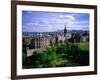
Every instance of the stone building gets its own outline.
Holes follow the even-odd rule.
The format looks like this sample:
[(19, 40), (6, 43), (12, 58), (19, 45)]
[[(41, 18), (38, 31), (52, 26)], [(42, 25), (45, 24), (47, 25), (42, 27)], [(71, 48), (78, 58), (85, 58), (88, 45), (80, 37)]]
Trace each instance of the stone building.
[(33, 40), (32, 38), (30, 46), (33, 46), (31, 47), (35, 49), (36, 48), (41, 48), (41, 47), (50, 45), (50, 37), (48, 36), (36, 36), (38, 37), (33, 37)]
[(41, 48), (41, 47), (50, 45), (50, 37), (48, 36), (24, 36), (23, 39), (25, 43), (30, 49)]
[(88, 32), (84, 32), (86, 33), (82, 34), (81, 38), (81, 42), (89, 42), (89, 33)]

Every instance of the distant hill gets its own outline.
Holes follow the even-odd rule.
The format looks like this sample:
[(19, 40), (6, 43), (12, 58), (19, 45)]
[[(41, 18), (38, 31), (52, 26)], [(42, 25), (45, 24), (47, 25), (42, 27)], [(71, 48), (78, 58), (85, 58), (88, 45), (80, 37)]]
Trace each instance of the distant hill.
[[(56, 30), (58, 31), (48, 32), (24, 32), (21, 34), (26, 35), (30, 35), (43, 33), (45, 34), (46, 33), (63, 33), (63, 30)], [(89, 31), (81, 30), (67, 30), (67, 32), (72, 34), (73, 33), (77, 33), (81, 34), (86, 32), (90, 32)]]
[[(67, 30), (68, 33), (75, 33), (76, 32), (77, 33), (88, 32), (90, 31), (80, 30)], [(55, 32), (63, 32), (63, 30), (58, 30)]]

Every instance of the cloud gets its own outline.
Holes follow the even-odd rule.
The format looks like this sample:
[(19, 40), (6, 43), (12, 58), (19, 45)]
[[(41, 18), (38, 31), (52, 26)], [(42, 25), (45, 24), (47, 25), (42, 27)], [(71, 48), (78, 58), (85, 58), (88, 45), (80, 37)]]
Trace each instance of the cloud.
[(64, 29), (64, 28), (66, 24), (67, 29), (70, 30), (89, 30), (89, 21), (72, 21), (64, 19), (59, 19), (56, 18), (52, 19), (42, 19), (38, 21), (31, 22), (27, 23), (24, 24), (26, 25), (22, 27), (24, 27), (23, 31), (25, 31), (29, 30), (34, 32), (38, 32), (41, 31), (39, 32), (52, 31), (60, 30)]
[(89, 30), (89, 21), (73, 21), (68, 24), (66, 24), (67, 29), (70, 30)]
[(71, 15), (60, 15), (60, 18), (64, 18), (72, 20), (75, 20), (75, 17)]
[(74, 21), (70, 24), (74, 24), (72, 25), (76, 24), (79, 25), (77, 24), (81, 25), (79, 24), (84, 25), (88, 24), (89, 26), (89, 21)]

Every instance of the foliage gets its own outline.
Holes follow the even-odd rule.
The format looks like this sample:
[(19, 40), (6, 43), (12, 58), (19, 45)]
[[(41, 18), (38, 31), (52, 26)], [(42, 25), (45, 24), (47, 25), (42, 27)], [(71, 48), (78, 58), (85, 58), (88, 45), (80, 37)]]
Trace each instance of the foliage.
[(26, 57), (25, 53), (24, 55), (23, 53), (23, 58), (24, 68), (37, 68), (52, 67), (62, 67), (67, 66), (65, 67), (70, 66), (82, 66), (89, 65), (89, 44), (87, 43), (56, 43), (56, 44), (49, 46), (46, 51), (38, 52), (37, 51), (33, 52), (33, 55), (29, 57)]

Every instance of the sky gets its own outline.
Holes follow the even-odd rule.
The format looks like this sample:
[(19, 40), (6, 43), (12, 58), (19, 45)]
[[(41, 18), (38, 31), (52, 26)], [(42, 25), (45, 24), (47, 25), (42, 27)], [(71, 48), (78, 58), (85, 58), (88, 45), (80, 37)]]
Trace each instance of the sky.
[(67, 30), (89, 30), (89, 14), (85, 13), (76, 13), (60, 12), (52, 12), (36, 11), (22, 11), (22, 31), (25, 32), (50, 32), (54, 31), (63, 30), (65, 27), (66, 25)]

